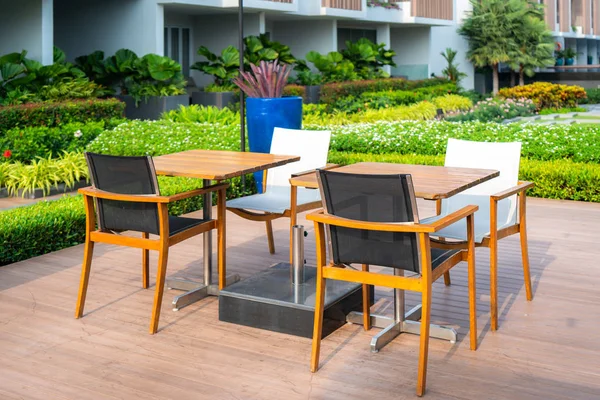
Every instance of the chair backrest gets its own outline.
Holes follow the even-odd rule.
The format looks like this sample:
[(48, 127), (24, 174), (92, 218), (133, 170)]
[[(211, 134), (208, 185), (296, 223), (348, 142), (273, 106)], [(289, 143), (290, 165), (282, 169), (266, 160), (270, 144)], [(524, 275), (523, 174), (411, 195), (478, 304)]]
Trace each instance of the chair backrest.
[(292, 174), (324, 167), (326, 165), (331, 135), (330, 131), (295, 130), (275, 127), (270, 152), (272, 154), (299, 156), (301, 157), (299, 161), (271, 169), (267, 172), (267, 188), (274, 186), (279, 186), (290, 187), (289, 180)]
[[(517, 185), (521, 152), (521, 142), (513, 142), (495, 143), (469, 141), (454, 139), (448, 140), (445, 162), (444, 166), (500, 170), (500, 176), (481, 184), (460, 193), (475, 198), (482, 195), (482, 205), (489, 209), (489, 196)], [(498, 223), (515, 221), (517, 205), (516, 196), (500, 201), (498, 205)]]
[[(411, 176), (406, 174), (392, 175), (349, 174), (324, 170), (319, 170), (318, 174), (322, 196), (323, 206), (328, 214), (354, 220), (372, 222), (418, 223), (419, 219)], [(389, 267), (420, 273), (421, 269), (417, 234), (411, 233), (398, 233), (329, 226), (330, 250), (335, 264), (359, 263)]]
[[(95, 188), (105, 191), (120, 194), (151, 195), (159, 195), (159, 189), (152, 158), (147, 156), (135, 157), (117, 156), (89, 153), (85, 153), (92, 183)], [(159, 234), (159, 225), (157, 205), (152, 203), (141, 203), (110, 200), (96, 199), (96, 204), (98, 223), (101, 230), (110, 231), (118, 231), (131, 230), (150, 233)]]

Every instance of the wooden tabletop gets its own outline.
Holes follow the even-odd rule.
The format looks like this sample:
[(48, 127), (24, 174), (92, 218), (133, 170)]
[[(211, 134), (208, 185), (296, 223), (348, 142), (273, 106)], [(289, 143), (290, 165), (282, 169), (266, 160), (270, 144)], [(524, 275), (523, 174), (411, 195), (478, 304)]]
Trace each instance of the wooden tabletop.
[[(431, 200), (447, 198), (483, 182), (499, 176), (499, 171), (482, 169), (460, 168), (437, 166), (363, 162), (333, 169), (332, 171), (347, 173), (366, 174), (411, 174), (416, 197)], [(293, 186), (312, 188), (318, 188), (316, 173), (311, 173), (289, 179)]]
[(264, 170), (293, 162), (299, 161), (301, 157), (295, 156), (277, 155), (247, 152), (204, 150), (192, 150), (155, 157), (153, 159), (157, 175), (179, 176), (215, 180), (223, 180), (250, 173)]

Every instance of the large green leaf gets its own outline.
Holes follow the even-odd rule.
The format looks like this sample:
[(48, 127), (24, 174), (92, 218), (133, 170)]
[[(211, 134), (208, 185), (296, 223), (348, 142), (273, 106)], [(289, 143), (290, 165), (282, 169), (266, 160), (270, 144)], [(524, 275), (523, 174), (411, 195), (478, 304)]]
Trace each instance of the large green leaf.
[(54, 63), (58, 63), (62, 64), (66, 62), (66, 56), (64, 52), (59, 48), (55, 46), (54, 45), (53, 52), (53, 59)]
[(20, 53), (16, 52), (3, 55), (0, 59), (0, 66), (7, 63), (16, 64), (21, 64), (23, 60), (26, 56), (27, 52), (28, 51), (24, 50)]
[(4, 82), (12, 79), (25, 72), (26, 71), (25, 67), (19, 64), (5, 63), (0, 66), (0, 76)]
[(258, 37), (254, 36), (250, 36), (245, 39), (245, 43), (247, 51), (250, 53), (256, 53), (263, 49), (264, 47), (262, 43)]
[(239, 53), (238, 49), (232, 46), (229, 46), (223, 50), (221, 54), (221, 58), (223, 63), (225, 67), (239, 67)]
[(200, 55), (206, 57), (209, 61), (214, 62), (219, 58), (206, 47), (204, 46), (200, 46), (197, 52), (199, 56)]

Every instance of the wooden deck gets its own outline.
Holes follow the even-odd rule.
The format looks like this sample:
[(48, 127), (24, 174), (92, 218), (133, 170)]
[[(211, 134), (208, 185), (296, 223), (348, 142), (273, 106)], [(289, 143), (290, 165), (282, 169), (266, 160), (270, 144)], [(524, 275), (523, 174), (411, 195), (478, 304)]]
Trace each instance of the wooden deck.
[[(77, 246), (34, 259), (0, 268), (0, 399), (395, 399), (414, 398), (419, 337), (403, 334), (378, 354), (369, 353), (369, 339), (377, 330), (364, 332), (360, 326), (347, 325), (324, 340), (319, 373), (309, 373), (310, 340), (218, 322), (216, 298), (210, 298), (174, 313), (169, 307), (173, 292), (166, 292), (159, 333), (151, 337), (147, 332), (154, 290), (141, 290), (140, 250), (97, 245), (84, 319), (73, 319), (83, 246)], [(446, 289), (440, 281), (434, 285), (433, 322), (457, 327), (460, 336), (457, 344), (431, 339), (427, 399), (599, 399), (600, 391), (600, 247), (597, 243), (600, 205), (533, 199), (528, 209), (531, 266), (534, 285), (534, 302), (526, 303), (521, 274), (519, 246), (516, 236), (501, 241), (499, 283), (500, 331), (492, 333), (489, 329), (488, 249), (477, 249), (479, 350), (473, 353), (467, 346), (468, 315), (465, 266), (453, 268), (453, 285)], [(269, 256), (263, 224), (244, 221), (228, 212), (228, 271), (247, 276), (287, 258), (287, 219), (275, 222), (277, 255)], [(169, 275), (201, 277), (201, 239), (195, 238), (172, 248)], [(391, 315), (390, 291), (378, 289), (375, 311)], [(309, 263), (314, 260), (313, 228), (306, 223), (309, 233), (306, 246)], [(408, 295), (409, 306), (419, 301), (415, 295)]]

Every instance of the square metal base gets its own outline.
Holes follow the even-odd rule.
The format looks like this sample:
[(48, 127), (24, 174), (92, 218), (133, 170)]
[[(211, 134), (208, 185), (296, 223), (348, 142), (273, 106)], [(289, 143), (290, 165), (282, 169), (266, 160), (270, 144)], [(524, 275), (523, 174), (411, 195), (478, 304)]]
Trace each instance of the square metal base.
[[(295, 288), (291, 280), (291, 265), (287, 263), (280, 263), (249, 278), (227, 287), (220, 292), (219, 301), (219, 320), (303, 337), (311, 338), (313, 333), (315, 295), (316, 287), (316, 268), (306, 266), (304, 283)], [(348, 282), (328, 280), (326, 287), (323, 333), (323, 338), (345, 324), (349, 312), (362, 310), (362, 285)]]

